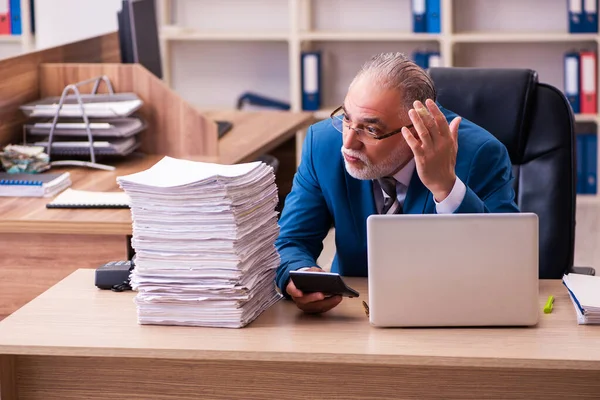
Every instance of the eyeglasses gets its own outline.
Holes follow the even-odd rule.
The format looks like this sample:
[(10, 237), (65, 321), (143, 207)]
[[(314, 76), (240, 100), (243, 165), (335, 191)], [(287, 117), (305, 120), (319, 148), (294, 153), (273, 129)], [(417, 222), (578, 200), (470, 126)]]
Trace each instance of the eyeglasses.
[[(392, 136), (402, 131), (402, 128), (393, 131), (388, 133), (383, 133), (377, 126), (371, 125), (356, 128), (351, 126), (352, 121), (350, 121), (347, 117), (341, 105), (331, 113), (330, 118), (335, 129), (342, 133), (344, 132), (344, 128), (352, 129), (356, 134), (358, 140), (367, 145), (375, 145), (381, 140)], [(412, 124), (405, 126), (410, 129), (414, 125)]]

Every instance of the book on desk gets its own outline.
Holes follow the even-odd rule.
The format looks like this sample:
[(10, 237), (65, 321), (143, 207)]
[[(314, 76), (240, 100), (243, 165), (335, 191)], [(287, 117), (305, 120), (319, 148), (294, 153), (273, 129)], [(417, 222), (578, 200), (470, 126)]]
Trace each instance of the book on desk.
[(126, 193), (121, 191), (107, 192), (77, 190), (69, 188), (54, 199), (50, 203), (46, 204), (46, 208), (86, 209), (98, 208), (103, 209), (107, 208), (124, 209), (129, 208), (130, 199)]
[(66, 172), (62, 173), (43, 173), (39, 174), (19, 173), (0, 173), (0, 196), (5, 197), (49, 197), (53, 196), (67, 188), (71, 185), (70, 173)]
[(594, 276), (571, 273), (563, 276), (563, 283), (567, 288), (574, 307), (577, 314), (577, 320), (578, 324), (600, 324), (600, 277)]

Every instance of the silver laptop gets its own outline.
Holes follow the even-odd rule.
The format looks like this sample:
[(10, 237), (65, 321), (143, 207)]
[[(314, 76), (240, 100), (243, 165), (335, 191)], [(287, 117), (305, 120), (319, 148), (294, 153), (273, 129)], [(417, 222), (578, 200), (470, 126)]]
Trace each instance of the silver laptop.
[(367, 220), (368, 254), (368, 278), (370, 321), (372, 325), (383, 327), (503, 326), (529, 326), (537, 323), (540, 312), (538, 302), (538, 216), (532, 213), (491, 214), (372, 215)]

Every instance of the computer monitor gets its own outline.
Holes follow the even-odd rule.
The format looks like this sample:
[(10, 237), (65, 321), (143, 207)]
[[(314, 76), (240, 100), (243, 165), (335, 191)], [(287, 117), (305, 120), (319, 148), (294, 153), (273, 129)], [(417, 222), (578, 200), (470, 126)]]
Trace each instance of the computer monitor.
[(138, 63), (142, 65), (156, 76), (162, 79), (162, 70), (160, 49), (158, 28), (155, 4), (155, 0), (122, 0), (122, 8), (118, 13), (118, 23), (121, 52), (121, 63)]

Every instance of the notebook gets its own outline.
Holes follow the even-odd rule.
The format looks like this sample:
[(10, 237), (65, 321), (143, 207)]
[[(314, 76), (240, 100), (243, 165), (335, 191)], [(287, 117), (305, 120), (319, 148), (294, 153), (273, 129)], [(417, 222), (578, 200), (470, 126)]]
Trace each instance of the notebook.
[(46, 204), (46, 208), (69, 208), (73, 209), (80, 208), (114, 208), (118, 209), (125, 208), (129, 208), (129, 204), (130, 200), (128, 196), (125, 192), (104, 192), (92, 191), (76, 190), (69, 188), (54, 199), (50, 203)]
[(48, 173), (34, 174), (18, 173), (14, 174), (4, 173), (0, 173), (0, 196), (7, 197), (49, 197), (53, 196), (67, 188), (71, 185), (70, 175), (67, 171), (63, 173)]
[(577, 314), (577, 318), (578, 324), (600, 324), (600, 277), (596, 276), (577, 274), (572, 273), (563, 276), (563, 283), (567, 288), (574, 307)]

